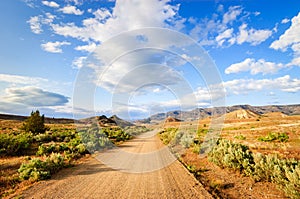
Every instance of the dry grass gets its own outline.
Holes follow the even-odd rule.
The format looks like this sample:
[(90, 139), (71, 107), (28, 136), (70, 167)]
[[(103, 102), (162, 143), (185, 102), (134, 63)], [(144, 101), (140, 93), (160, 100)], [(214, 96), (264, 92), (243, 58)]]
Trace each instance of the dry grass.
[[(291, 158), (292, 157), (300, 159), (300, 150), (299, 146), (300, 142), (300, 115), (294, 116), (286, 116), (282, 117), (279, 113), (269, 114), (256, 117), (258, 118), (242, 119), (238, 119), (226, 118), (224, 122), (222, 132), (220, 136), (227, 139), (232, 141), (241, 143), (250, 147), (250, 149), (256, 152), (261, 152), (265, 154), (273, 153), (277, 153), (285, 157)], [(176, 127), (187, 132), (196, 132), (197, 128), (205, 129), (209, 128), (211, 122), (211, 118), (207, 118), (199, 121), (189, 122), (175, 122), (165, 123), (163, 127), (168, 128), (172, 127)], [(270, 132), (277, 133), (286, 133), (289, 137), (288, 142), (271, 141), (273, 142), (263, 142), (258, 140), (258, 138), (263, 136), (267, 136)], [(246, 139), (238, 139), (243, 136)]]

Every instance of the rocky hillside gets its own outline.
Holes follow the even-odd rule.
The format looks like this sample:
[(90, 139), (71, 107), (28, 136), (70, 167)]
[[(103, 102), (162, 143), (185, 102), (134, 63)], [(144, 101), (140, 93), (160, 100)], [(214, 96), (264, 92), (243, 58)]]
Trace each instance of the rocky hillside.
[(122, 119), (115, 115), (112, 116), (108, 118), (107, 116), (103, 115), (101, 116), (97, 116), (84, 119), (82, 119), (79, 121), (88, 124), (94, 123), (96, 122), (102, 127), (118, 126), (122, 128), (124, 128), (128, 126), (133, 126), (135, 125), (131, 123)]
[(198, 119), (202, 119), (213, 115), (228, 113), (242, 109), (244, 110), (248, 110), (258, 114), (264, 114), (272, 112), (279, 112), (288, 115), (300, 115), (300, 104), (296, 104), (298, 105), (274, 105), (262, 106), (240, 105), (226, 107), (206, 108), (201, 108), (195, 109), (191, 111), (172, 111), (165, 113), (160, 113), (153, 115), (150, 117), (143, 120), (138, 121), (140, 122), (149, 123), (161, 121), (165, 120), (168, 116), (173, 117), (177, 119), (186, 121), (190, 121)]
[(259, 117), (260, 115), (250, 110), (240, 109), (241, 110), (237, 110), (226, 114), (225, 117), (228, 121), (229, 118), (229, 120), (240, 119), (255, 119)]
[(182, 121), (178, 119), (170, 116), (165, 119), (165, 123), (178, 122)]
[(122, 119), (115, 115), (114, 115), (109, 118), (109, 119), (113, 120), (116, 124), (122, 128), (124, 128), (129, 126), (133, 126), (135, 125), (127, 121)]

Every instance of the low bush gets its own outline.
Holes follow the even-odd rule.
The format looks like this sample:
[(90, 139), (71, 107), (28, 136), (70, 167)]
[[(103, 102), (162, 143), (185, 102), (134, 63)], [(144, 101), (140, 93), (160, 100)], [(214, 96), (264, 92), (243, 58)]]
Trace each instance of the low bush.
[(150, 131), (150, 129), (149, 129), (144, 126), (129, 126), (124, 128), (124, 132), (126, 132), (128, 134), (133, 136), (138, 135), (145, 132)]
[(240, 144), (236, 144), (230, 141), (223, 139), (217, 140), (217, 144), (208, 155), (208, 160), (222, 167), (227, 167), (235, 169), (248, 175), (252, 173), (254, 161), (252, 153), (247, 146)]
[(77, 157), (81, 157), (79, 156), (87, 153), (87, 150), (83, 143), (82, 143), (80, 138), (75, 138), (73, 139), (66, 143), (67, 142), (56, 143), (58, 142), (53, 142), (41, 144), (38, 148), (38, 150), (35, 154), (39, 156), (46, 155), (53, 153), (61, 153), (65, 152), (72, 153), (76, 154)]
[(51, 129), (51, 131), (48, 131), (45, 133), (38, 134), (34, 136), (34, 140), (37, 142), (42, 143), (46, 143), (51, 141), (58, 142), (63, 142), (63, 141), (67, 142), (76, 137), (77, 133), (75, 130), (63, 129), (65, 130), (55, 129)]
[(97, 127), (94, 128), (84, 129), (79, 132), (80, 135), (82, 139), (82, 142), (86, 148), (90, 153), (93, 153), (97, 151), (102, 150), (106, 148), (112, 148), (113, 146), (113, 145), (112, 141), (110, 141), (105, 133), (97, 128)]
[(180, 143), (182, 147), (183, 146), (185, 148), (189, 148), (194, 142), (193, 143), (194, 139), (194, 136), (190, 134), (183, 134), (180, 139)]
[(132, 138), (132, 136), (124, 131), (120, 128), (103, 128), (99, 130), (101, 131), (110, 139), (114, 142), (118, 142), (128, 140)]
[(0, 134), (0, 155), (4, 155), (13, 156), (22, 154), (26, 151), (25, 150), (29, 148), (31, 143), (32, 143), (32, 133), (27, 133), (24, 132), (20, 133), (16, 133), (4, 134), (6, 133)]
[(250, 151), (247, 146), (240, 144), (234, 143), (228, 140), (220, 139), (214, 147), (212, 151), (208, 155), (208, 160), (222, 167), (226, 167), (236, 169), (245, 174), (252, 177), (257, 181), (267, 181), (275, 183), (279, 185), (285, 192), (289, 197), (294, 198), (300, 198), (300, 161), (293, 159), (283, 159), (278, 156), (273, 154), (265, 155), (259, 153), (255, 154)]
[(243, 135), (237, 135), (233, 137), (236, 139), (242, 140), (246, 140), (246, 137)]
[(163, 143), (167, 145), (168, 144), (174, 139), (177, 134), (178, 130), (177, 128), (167, 128), (163, 130), (158, 134)]
[(283, 142), (287, 142), (289, 138), (289, 136), (285, 133), (274, 133), (270, 132), (267, 136), (263, 137), (259, 137), (258, 140), (260, 141), (267, 142), (276, 141)]
[(18, 170), (19, 174), (19, 178), (22, 180), (26, 180), (37, 181), (41, 180), (48, 179), (52, 176), (51, 175), (55, 173), (67, 165), (65, 164), (64, 160), (64, 157), (60, 154), (56, 153), (52, 153), (51, 155), (44, 160), (43, 160), (39, 158), (35, 158), (31, 160), (27, 163), (23, 163)]

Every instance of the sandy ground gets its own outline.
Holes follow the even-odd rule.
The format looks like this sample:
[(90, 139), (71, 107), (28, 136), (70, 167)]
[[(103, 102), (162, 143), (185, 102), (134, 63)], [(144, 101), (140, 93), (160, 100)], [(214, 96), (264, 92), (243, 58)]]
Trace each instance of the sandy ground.
[[(73, 168), (66, 169), (56, 175), (50, 180), (40, 182), (23, 193), (24, 198), (119, 198), (206, 198), (212, 198), (208, 192), (203, 187), (178, 161), (174, 159), (156, 136), (151, 136), (151, 133), (125, 143), (118, 150), (102, 153), (95, 158), (91, 158), (80, 165)], [(102, 163), (109, 159), (114, 159), (109, 163), (112, 168)], [(118, 164), (118, 156), (122, 156)], [(144, 160), (148, 157), (148, 161)]]

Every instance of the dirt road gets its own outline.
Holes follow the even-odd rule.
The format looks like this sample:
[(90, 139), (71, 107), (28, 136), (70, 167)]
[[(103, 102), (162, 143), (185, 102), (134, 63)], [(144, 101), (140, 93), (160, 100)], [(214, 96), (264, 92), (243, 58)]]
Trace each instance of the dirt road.
[[(172, 159), (166, 148), (156, 136), (145, 135), (125, 143), (118, 150), (107, 153), (102, 153), (96, 158), (92, 158), (86, 162), (76, 167), (64, 170), (55, 176), (51, 180), (41, 182), (23, 193), (24, 198), (119, 198), (205, 198), (212, 198), (199, 182), (176, 160)], [(112, 168), (101, 162), (108, 162)]]

